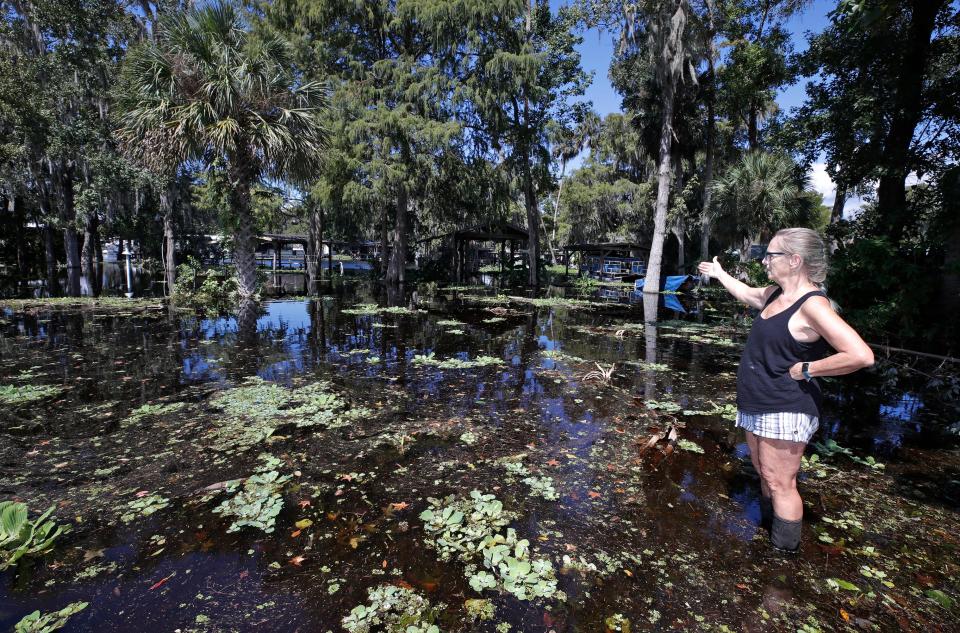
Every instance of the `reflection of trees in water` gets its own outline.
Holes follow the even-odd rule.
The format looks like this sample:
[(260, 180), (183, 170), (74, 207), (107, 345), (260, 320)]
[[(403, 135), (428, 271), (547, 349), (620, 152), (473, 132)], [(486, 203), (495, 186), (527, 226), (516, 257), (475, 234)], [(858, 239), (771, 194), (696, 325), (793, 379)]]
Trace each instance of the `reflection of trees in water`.
[(260, 304), (251, 300), (243, 302), (239, 305), (236, 320), (237, 326), (235, 336), (235, 345), (225, 347), (224, 368), (227, 375), (233, 379), (240, 379), (254, 374), (259, 368), (263, 359), (263, 355), (257, 330), (257, 322), (262, 310)]

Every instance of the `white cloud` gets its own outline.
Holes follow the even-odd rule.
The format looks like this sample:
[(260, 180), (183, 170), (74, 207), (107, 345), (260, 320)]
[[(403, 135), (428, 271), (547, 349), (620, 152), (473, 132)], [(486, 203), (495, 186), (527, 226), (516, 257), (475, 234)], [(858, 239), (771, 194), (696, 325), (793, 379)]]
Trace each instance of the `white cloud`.
[[(825, 163), (813, 163), (808, 174), (811, 187), (823, 196), (824, 204), (828, 206), (832, 207), (834, 203), (836, 194), (836, 186), (827, 172)], [(862, 207), (864, 200), (857, 196), (851, 196), (846, 199), (844, 203), (843, 216), (850, 219)]]

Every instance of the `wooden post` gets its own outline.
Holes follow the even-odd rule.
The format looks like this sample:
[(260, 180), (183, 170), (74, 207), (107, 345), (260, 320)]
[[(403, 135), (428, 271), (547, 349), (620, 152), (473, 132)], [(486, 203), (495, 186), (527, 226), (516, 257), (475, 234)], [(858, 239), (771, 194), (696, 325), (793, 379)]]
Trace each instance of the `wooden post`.
[(569, 252), (565, 247), (564, 251), (565, 269), (565, 277), (569, 277)]
[(273, 270), (275, 274), (281, 265), (282, 267), (281, 258), (281, 243), (279, 239), (276, 239), (273, 244), (274, 248), (273, 259)]

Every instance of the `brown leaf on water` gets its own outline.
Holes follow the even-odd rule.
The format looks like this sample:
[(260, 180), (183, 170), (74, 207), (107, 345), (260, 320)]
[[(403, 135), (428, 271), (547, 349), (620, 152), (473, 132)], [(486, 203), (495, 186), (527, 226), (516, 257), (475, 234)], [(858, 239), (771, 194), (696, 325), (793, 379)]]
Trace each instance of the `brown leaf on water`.
[(592, 499), (600, 498), (601, 497), (601, 493), (594, 491), (590, 490), (592, 491), (588, 491), (588, 496)]
[(306, 557), (302, 555), (297, 555), (290, 558), (288, 562), (295, 566), (301, 566), (306, 559)]
[(556, 467), (560, 465), (560, 462), (555, 459), (550, 459), (544, 464), (552, 467)]

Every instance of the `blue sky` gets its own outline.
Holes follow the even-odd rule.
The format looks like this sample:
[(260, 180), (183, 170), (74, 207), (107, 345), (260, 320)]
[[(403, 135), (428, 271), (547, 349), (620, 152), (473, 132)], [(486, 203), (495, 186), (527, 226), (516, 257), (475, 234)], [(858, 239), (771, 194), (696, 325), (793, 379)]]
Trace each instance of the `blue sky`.
[[(612, 112), (621, 112), (621, 98), (612, 87), (608, 75), (609, 66), (615, 43), (611, 34), (592, 29), (583, 34), (583, 43), (578, 47), (583, 68), (593, 74), (593, 81), (584, 98), (593, 102), (593, 109), (602, 117)], [(792, 36), (794, 49), (797, 53), (807, 48), (807, 32), (820, 33), (829, 23), (827, 14), (837, 6), (837, 0), (815, 0), (802, 12), (792, 17), (786, 25)], [(806, 78), (780, 90), (776, 100), (781, 110), (788, 111), (802, 104), (805, 97)], [(811, 186), (824, 195), (824, 202), (831, 206), (833, 202), (835, 190), (821, 163), (815, 163), (810, 173)], [(860, 199), (852, 199), (845, 206), (845, 211), (853, 211), (863, 203)], [(563, 5), (570, 4), (569, 0), (551, 0), (551, 5), (554, 10)], [(576, 168), (581, 162), (579, 157), (568, 165), (568, 170)]]

